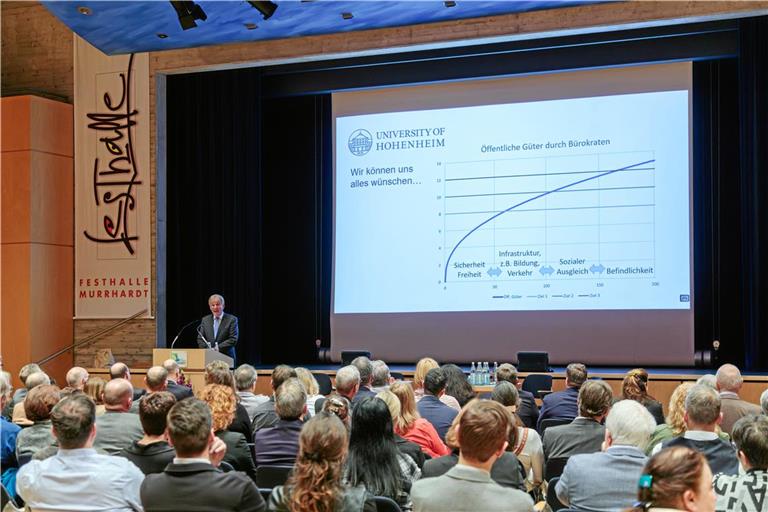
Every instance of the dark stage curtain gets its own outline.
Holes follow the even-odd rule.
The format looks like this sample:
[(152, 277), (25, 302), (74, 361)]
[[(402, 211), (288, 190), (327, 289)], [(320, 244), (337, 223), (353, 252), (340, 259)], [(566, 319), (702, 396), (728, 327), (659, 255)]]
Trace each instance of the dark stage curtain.
[[(258, 69), (239, 70), (168, 76), (167, 81), (167, 187), (166, 316), (168, 341), (184, 323), (208, 314), (207, 299), (212, 293), (219, 293), (227, 299), (225, 311), (239, 317), (240, 335), (237, 351), (238, 362), (256, 362), (260, 359), (262, 342), (262, 191), (260, 161), (260, 79)], [(194, 346), (195, 326), (187, 329), (177, 346)]]

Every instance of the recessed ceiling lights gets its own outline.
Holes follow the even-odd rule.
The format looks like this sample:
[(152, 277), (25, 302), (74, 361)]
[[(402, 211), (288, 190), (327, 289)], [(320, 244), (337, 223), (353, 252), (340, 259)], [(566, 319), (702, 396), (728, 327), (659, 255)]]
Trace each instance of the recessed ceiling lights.
[(455, 1), (445, 1), (444, 3), (445, 7), (449, 8), (457, 6)]
[(88, 7), (84, 6), (79, 6), (77, 9), (80, 14), (84, 15), (89, 16), (92, 14), (92, 10)]
[(257, 25), (256, 23), (250, 23), (250, 22), (244, 24), (245, 28), (249, 30), (253, 30), (259, 27)]
[(343, 12), (341, 15), (344, 20), (348, 20), (353, 18), (353, 14), (349, 12)]
[(165, 39), (168, 38), (168, 35), (164, 33), (157, 33), (156, 36), (161, 39)]

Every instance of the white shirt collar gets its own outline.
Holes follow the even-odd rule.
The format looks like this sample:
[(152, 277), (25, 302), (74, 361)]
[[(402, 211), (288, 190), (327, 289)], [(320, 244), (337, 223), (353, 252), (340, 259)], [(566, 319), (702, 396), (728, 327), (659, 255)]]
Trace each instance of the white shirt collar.
[(210, 460), (206, 458), (184, 458), (176, 457), (172, 460), (174, 464), (188, 464), (203, 463), (210, 464)]
[(720, 439), (719, 438), (718, 434), (714, 432), (700, 431), (689, 431), (684, 432), (683, 438), (687, 439), (699, 441), (708, 441)]
[(719, 394), (721, 398), (732, 398), (739, 399), (739, 395), (737, 393), (729, 391), (721, 391)]

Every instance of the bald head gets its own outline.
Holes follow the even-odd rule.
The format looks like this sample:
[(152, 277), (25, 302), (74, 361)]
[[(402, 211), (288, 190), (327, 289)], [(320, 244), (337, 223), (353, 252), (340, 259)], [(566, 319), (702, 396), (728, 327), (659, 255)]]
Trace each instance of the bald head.
[(28, 376), (25, 383), (26, 388), (29, 390), (41, 385), (50, 385), (50, 379), (48, 375), (43, 372), (35, 372)]
[(88, 372), (84, 368), (76, 366), (72, 368), (67, 372), (66, 377), (66, 382), (69, 387), (81, 390), (83, 390), (88, 380), (89, 376)]
[(148, 388), (153, 392), (162, 391), (167, 388), (168, 371), (162, 366), (153, 366), (147, 370), (145, 381)]
[(110, 375), (111, 379), (120, 379), (118, 378), (126, 379), (130, 379), (130, 372), (128, 367), (125, 363), (117, 362), (110, 367)]
[(743, 379), (739, 370), (737, 367), (731, 364), (723, 364), (718, 370), (716, 374), (716, 386), (719, 391), (738, 393), (741, 388), (743, 383)]
[(104, 401), (106, 409), (110, 410), (125, 411), (129, 410), (132, 402), (133, 390), (133, 386), (128, 380), (120, 378), (110, 380), (105, 386), (104, 391)]

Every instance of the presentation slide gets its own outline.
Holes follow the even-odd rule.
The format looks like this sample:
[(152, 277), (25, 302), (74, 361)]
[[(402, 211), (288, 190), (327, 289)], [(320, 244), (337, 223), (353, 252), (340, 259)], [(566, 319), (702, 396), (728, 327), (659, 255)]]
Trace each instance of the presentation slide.
[(394, 313), (488, 311), (688, 310), (691, 302), (690, 261), (689, 90), (663, 91), (336, 117), (335, 124), (335, 254), (334, 313)]

